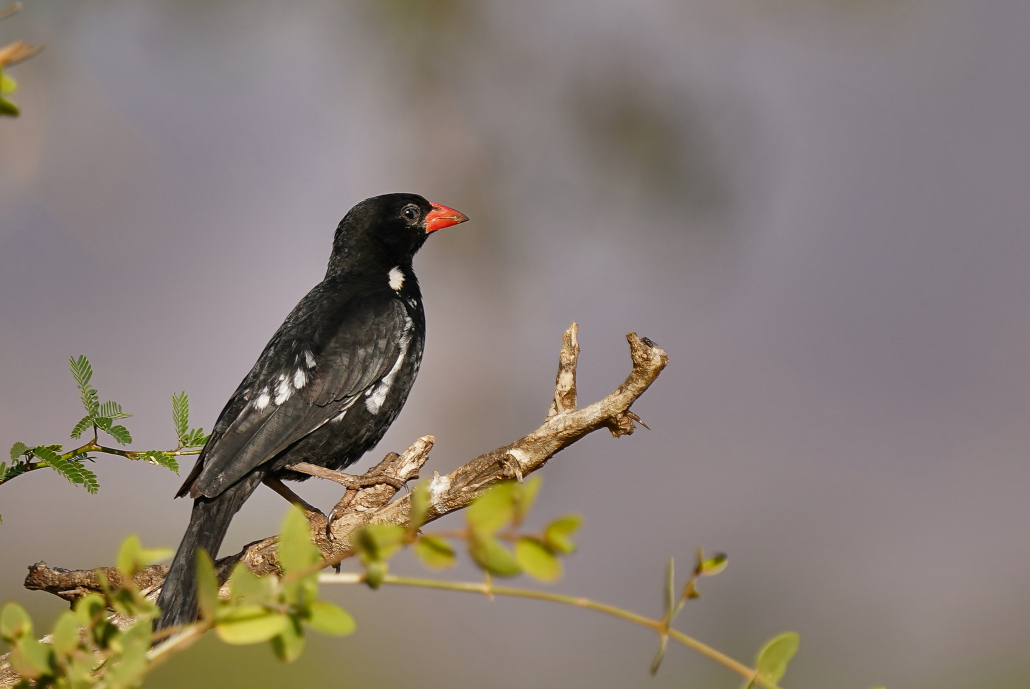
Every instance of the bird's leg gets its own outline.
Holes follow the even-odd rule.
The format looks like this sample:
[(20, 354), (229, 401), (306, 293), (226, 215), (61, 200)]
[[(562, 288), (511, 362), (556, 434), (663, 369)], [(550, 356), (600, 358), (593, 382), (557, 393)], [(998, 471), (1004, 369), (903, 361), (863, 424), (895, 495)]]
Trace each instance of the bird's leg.
[[(289, 466), (291, 470), (332, 481), (344, 486), (347, 490), (327, 518), (326, 535), (328, 539), (332, 540), (331, 529), (333, 522), (345, 512), (361, 489), (382, 485), (388, 485), (399, 491), (406, 486), (406, 481), (386, 475), (377, 466), (360, 476), (347, 474), (308, 463), (303, 462)], [(396, 457), (396, 453), (389, 453)]]
[(263, 481), (263, 483), (285, 499), (303, 509), (310, 520), (315, 514), (325, 519), (325, 515), (316, 507), (307, 502), (284, 484), (281, 480), (273, 476), (267, 476)]

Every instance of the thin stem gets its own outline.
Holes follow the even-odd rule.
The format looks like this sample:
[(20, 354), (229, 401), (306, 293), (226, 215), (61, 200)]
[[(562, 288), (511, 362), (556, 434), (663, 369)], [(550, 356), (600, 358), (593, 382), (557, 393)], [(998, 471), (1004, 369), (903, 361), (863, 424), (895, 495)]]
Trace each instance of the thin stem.
[[(650, 629), (660, 634), (665, 634), (710, 659), (737, 673), (749, 681), (753, 680), (768, 689), (780, 689), (777, 685), (765, 679), (754, 669), (749, 667), (694, 638), (668, 627), (664, 620), (657, 620), (611, 605), (580, 597), (576, 597), (543, 591), (500, 586), (496, 586), (491, 583), (471, 582), (454, 582), (431, 579), (386, 575), (380, 583), (388, 585), (457, 591), (482, 594), (489, 597), (502, 596), (548, 601), (598, 611)], [(325, 573), (319, 575), (319, 583), (354, 584), (364, 583), (365, 577), (361, 573)]]
[(148, 670), (165, 661), (172, 654), (186, 649), (194, 643), (212, 627), (207, 623), (199, 623), (187, 627), (150, 650), (147, 655), (149, 663)]

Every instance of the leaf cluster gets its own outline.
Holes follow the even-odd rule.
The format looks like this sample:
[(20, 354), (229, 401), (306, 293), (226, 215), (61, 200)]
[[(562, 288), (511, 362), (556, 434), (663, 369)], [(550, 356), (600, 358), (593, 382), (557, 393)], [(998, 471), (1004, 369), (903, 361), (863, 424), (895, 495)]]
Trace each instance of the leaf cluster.
[[(8, 602), (0, 613), (0, 637), (13, 647), (9, 659), (12, 669), (22, 677), (15, 689), (51, 687), (58, 689), (128, 689), (141, 685), (148, 666), (148, 653), (152, 643), (152, 626), (159, 609), (143, 597), (131, 578), (145, 566), (170, 556), (171, 550), (144, 550), (134, 534), (123, 542), (117, 559), (121, 583), (113, 587), (99, 571), (102, 593), (90, 593), (77, 600), (73, 609), (60, 614), (52, 627), (49, 643), (38, 641), (33, 632), (33, 623), (27, 612), (18, 603)], [(111, 610), (135, 622), (122, 630), (108, 618)]]
[(567, 515), (554, 520), (541, 532), (529, 533), (520, 530), (542, 484), (538, 476), (521, 483), (511, 481), (501, 482), (476, 499), (466, 512), (467, 524), (463, 531), (456, 533), (422, 533), (420, 529), (431, 506), (431, 492), (428, 482), (421, 482), (412, 493), (408, 524), (406, 528), (395, 524), (371, 524), (355, 532), (352, 542), (366, 570), (366, 584), (376, 589), (387, 575), (389, 558), (405, 545), (411, 545), (414, 554), (430, 569), (445, 569), (457, 563), (457, 553), (450, 540), (464, 541), (470, 558), (487, 576), (514, 577), (524, 573), (540, 581), (553, 583), (563, 575), (561, 557), (571, 554), (575, 549), (572, 537), (581, 526), (582, 520), (578, 515)]
[(200, 625), (212, 627), (221, 640), (229, 644), (240, 645), (270, 642), (274, 653), (282, 660), (289, 662), (297, 659), (303, 651), (307, 626), (331, 635), (350, 635), (355, 629), (354, 620), (346, 611), (327, 601), (318, 600), (318, 571), (322, 562), (321, 553), (312, 541), (309, 522), (295, 505), (287, 513), (279, 540), (279, 558), (284, 574), (282, 580), (273, 575), (259, 577), (249, 571), (242, 562), (237, 564), (229, 580), (229, 597), (225, 599), (219, 597), (219, 582), (211, 559), (203, 550), (197, 552), (197, 570), (198, 600), (201, 614)]
[(49, 467), (73, 484), (82, 486), (93, 495), (99, 490), (97, 475), (83, 463), (96, 461), (90, 452), (112, 454), (161, 466), (178, 474), (179, 470), (177, 455), (198, 453), (209, 437), (202, 428), (189, 426), (189, 399), (185, 392), (172, 395), (172, 415), (178, 445), (172, 450), (158, 450), (128, 451), (102, 446), (99, 441), (99, 433), (103, 431), (121, 445), (127, 445), (133, 441), (128, 428), (116, 422), (131, 416), (116, 401), (101, 402), (98, 391), (92, 384), (94, 370), (86, 356), (69, 358), (70, 369), (78, 390), (85, 414), (72, 428), (70, 436), (77, 440), (92, 428), (92, 438), (85, 445), (64, 453), (62, 446), (54, 444), (30, 446), (22, 442), (15, 442), (10, 450), (11, 465), (0, 461), (0, 485), (34, 469)]

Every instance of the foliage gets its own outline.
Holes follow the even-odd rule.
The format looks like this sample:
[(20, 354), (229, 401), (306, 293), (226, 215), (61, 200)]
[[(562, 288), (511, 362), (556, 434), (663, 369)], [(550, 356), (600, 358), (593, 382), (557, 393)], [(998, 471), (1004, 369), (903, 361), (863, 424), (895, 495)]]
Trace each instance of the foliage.
[(71, 429), (70, 438), (77, 439), (92, 429), (92, 438), (86, 444), (66, 452), (60, 444), (49, 444), (30, 446), (23, 442), (15, 442), (10, 449), (11, 465), (0, 461), (0, 486), (29, 471), (45, 467), (51, 468), (73, 484), (82, 486), (93, 495), (99, 490), (98, 476), (84, 463), (96, 461), (90, 453), (109, 454), (142, 461), (166, 468), (178, 474), (179, 469), (177, 456), (197, 454), (210, 437), (200, 428), (189, 428), (189, 399), (184, 391), (172, 396), (172, 417), (177, 439), (177, 446), (171, 450), (153, 450), (131, 451), (103, 446), (98, 435), (102, 432), (124, 447), (133, 441), (131, 434), (125, 426), (115, 422), (131, 417), (116, 401), (101, 402), (98, 390), (92, 384), (93, 368), (86, 356), (70, 357), (69, 364), (85, 414)]

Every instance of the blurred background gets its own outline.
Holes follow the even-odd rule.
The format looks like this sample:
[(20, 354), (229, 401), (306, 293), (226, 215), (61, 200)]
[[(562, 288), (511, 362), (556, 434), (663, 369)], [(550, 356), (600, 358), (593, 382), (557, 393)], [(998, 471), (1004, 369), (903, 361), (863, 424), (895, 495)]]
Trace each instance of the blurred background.
[[(292, 305), (323, 276), (335, 224), (354, 203), (373, 194), (409, 190), (466, 212), (473, 221), (435, 235), (416, 260), (428, 313), (428, 342), (421, 375), (400, 419), (361, 469), (426, 432), (438, 437), (427, 471), (445, 471), (537, 427), (549, 405), (561, 333), (573, 319), (581, 325), (580, 400), (592, 402), (615, 387), (630, 369), (624, 334), (633, 329), (668, 350), (671, 365), (634, 408), (653, 429), (615, 440), (599, 432), (558, 456), (546, 467), (537, 521), (574, 511), (586, 517), (579, 548), (557, 588), (658, 615), (664, 559), (675, 556), (685, 574), (697, 547), (729, 553), (730, 566), (682, 616), (682, 629), (745, 661), (774, 633), (796, 629), (803, 644), (783, 684), (789, 687), (1024, 688), (1030, 679), (1030, 499), (1030, 232), (1030, 4), (1017, 0), (761, 0), (522, 0), (298, 0), (292, 3), (164, 0), (27, 1), (24, 12), (0, 25), (0, 39), (47, 44), (45, 52), (13, 70), (22, 118), (0, 120), (0, 441), (62, 442), (81, 413), (67, 358), (90, 356), (101, 397), (122, 402), (138, 449), (173, 447), (170, 395), (189, 391), (195, 424), (208, 427)], [(646, 673), (657, 642), (643, 630), (590, 613), (531, 602), (489, 601), (458, 594), (340, 588), (327, 594), (356, 615), (359, 633), (347, 639), (316, 638), (298, 666), (280, 666), (266, 648), (234, 649), (209, 640), (154, 674), (148, 686), (541, 687), (737, 687), (737, 677), (682, 648), (672, 648), (656, 679)], [(54, 597), (21, 589), (26, 566), (37, 561), (76, 569), (111, 563), (122, 536), (134, 531), (150, 546), (178, 544), (191, 504), (170, 499), (181, 480), (165, 469), (103, 457), (97, 497), (43, 470), (0, 489), (0, 599), (16, 598), (47, 621), (64, 606)], [(222, 553), (278, 530), (286, 503), (262, 488), (237, 516)], [(307, 482), (299, 492), (327, 510), (339, 496), (336, 488)], [(420, 564), (402, 557), (393, 570), (419, 574)]]

